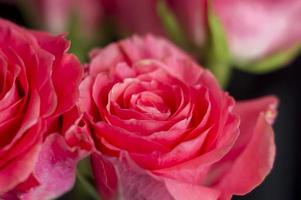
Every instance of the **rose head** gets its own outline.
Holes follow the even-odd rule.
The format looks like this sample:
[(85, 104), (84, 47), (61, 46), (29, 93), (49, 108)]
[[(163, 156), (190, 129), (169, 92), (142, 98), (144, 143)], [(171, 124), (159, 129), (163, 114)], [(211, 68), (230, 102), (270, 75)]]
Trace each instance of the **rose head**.
[(234, 194), (245, 194), (261, 183), (272, 167), (275, 151), (273, 136), (271, 125), (276, 114), (277, 99), (269, 97), (238, 103), (230, 96), (220, 89), (215, 79), (210, 72), (200, 67), (188, 56), (166, 40), (149, 36), (144, 38), (135, 37), (112, 44), (101, 50), (96, 50), (91, 53), (92, 59), (89, 65), (89, 73), (80, 86), (80, 109), (85, 112), (92, 128), (91, 132), (94, 139), (97, 150), (92, 156), (92, 166), (99, 192), (106, 199), (114, 199), (119, 195), (126, 199), (175, 199), (179, 200), (190, 199), (228, 199)]
[(165, 31), (161, 24), (159, 16), (157, 14), (157, 0), (129, 0), (125, 1), (113, 0), (101, 0), (104, 8), (104, 12), (115, 20), (114, 23), (119, 27), (116, 27), (122, 30), (119, 32), (126, 32), (140, 34), (145, 34), (149, 33), (162, 35)]
[[(70, 23), (72, 23), (72, 17), (76, 16), (77, 23), (80, 23), (80, 27), (85, 27), (81, 29), (83, 36), (89, 39), (88, 37), (93, 35), (98, 27), (101, 20), (102, 15), (102, 11), (101, 0), (30, 0), (26, 6), (28, 6), (28, 12), (36, 11), (33, 14), (41, 21), (36, 21), (40, 26), (49, 31), (53, 33), (61, 33), (69, 30), (70, 26)], [(36, 18), (32, 20), (37, 20)]]
[(214, 11), (221, 21), (227, 35), (230, 50), (233, 56), (237, 60), (248, 61), (252, 61), (278, 53), (296, 47), (301, 41), (301, 29), (298, 25), (301, 18), (301, 2), (297, 0), (279, 0), (275, 1), (267, 0), (248, 0), (244, 1), (236, 0), (213, 0), (212, 3)]
[[(45, 199), (54, 198), (69, 189), (74, 181), (74, 170), (80, 153), (70, 148), (75, 147), (76, 135), (72, 136), (77, 122), (78, 112), (75, 106), (78, 96), (78, 87), (82, 72), (80, 64), (76, 57), (66, 52), (70, 44), (61, 36), (52, 36), (46, 33), (30, 31), (22, 28), (10, 22), (0, 19), (0, 198), (9, 199), (15, 198), (28, 199)], [(67, 142), (64, 138), (69, 138)]]
[[(142, 34), (151, 33), (166, 36), (176, 36), (169, 28), (164, 25), (163, 20), (159, 13), (158, 6), (159, 3), (164, 3), (167, 9), (171, 11), (173, 17), (176, 21), (186, 37), (180, 39), (188, 42), (192, 46), (205, 48), (209, 45), (208, 41), (212, 38), (209, 15), (211, 13), (216, 16), (219, 22), (219, 29), (224, 30), (225, 38), (229, 51), (231, 60), (237, 65), (242, 66), (253, 67), (250, 64), (258, 63), (273, 58), (278, 55), (287, 55), (284, 61), (278, 61), (275, 65), (285, 65), (296, 53), (296, 49), (300, 49), (301, 39), (301, 27), (298, 25), (301, 18), (301, 2), (297, 0), (215, 0), (210, 1), (206, 0), (164, 0), (160, 1), (156, 0), (129, 0), (125, 1), (113, 0), (103, 0), (111, 2), (109, 13), (113, 15), (116, 22), (122, 29), (128, 32)], [(197, 47), (195, 53), (200, 54)], [(216, 41), (218, 44), (223, 42)]]

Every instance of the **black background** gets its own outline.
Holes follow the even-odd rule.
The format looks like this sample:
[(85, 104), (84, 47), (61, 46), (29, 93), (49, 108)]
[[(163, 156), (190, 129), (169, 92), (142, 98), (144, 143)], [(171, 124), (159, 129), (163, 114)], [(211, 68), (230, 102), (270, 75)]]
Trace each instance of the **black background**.
[[(239, 100), (252, 98), (270, 94), (278, 96), (280, 100), (279, 114), (275, 126), (275, 135), (277, 148), (276, 161), (272, 172), (262, 184), (252, 192), (243, 197), (235, 197), (234, 200), (296, 200), (301, 199), (301, 125), (301, 56), (284, 68), (272, 73), (264, 75), (254, 75), (241, 72), (234, 70), (232, 79), (228, 90), (232, 96)], [(6, 18), (19, 24), (28, 26), (24, 21), (19, 10), (12, 5), (5, 5), (0, 3), (0, 17)]]

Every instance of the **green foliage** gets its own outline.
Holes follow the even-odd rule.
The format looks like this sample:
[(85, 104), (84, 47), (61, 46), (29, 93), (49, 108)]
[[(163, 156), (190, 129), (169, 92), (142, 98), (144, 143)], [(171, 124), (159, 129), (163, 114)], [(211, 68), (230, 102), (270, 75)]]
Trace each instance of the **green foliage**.
[(279, 69), (283, 67), (291, 61), (301, 50), (300, 45), (299, 45), (285, 51), (277, 53), (252, 63), (236, 63), (236, 68), (237, 68), (244, 71), (257, 74), (268, 73), (275, 70)]
[(204, 61), (204, 65), (212, 71), (222, 86), (226, 86), (229, 80), (231, 69), (231, 58), (228, 46), (226, 35), (222, 25), (220, 21), (217, 16), (213, 12), (211, 7), (209, 4), (208, 13), (208, 34), (207, 43), (204, 48), (202, 53), (206, 56), (203, 57)]
[(178, 22), (174, 14), (169, 8), (163, 0), (159, 0), (157, 6), (157, 12), (165, 31), (168, 34), (169, 38), (182, 47), (186, 49), (189, 49), (189, 42), (187, 39), (187, 37), (182, 28)]
[(59, 199), (69, 199), (71, 200), (76, 199), (95, 200), (101, 200), (96, 190), (93, 185), (95, 185), (93, 184), (91, 170), (89, 157), (85, 159), (80, 161), (78, 165), (76, 177), (76, 182), (74, 186), (71, 191), (67, 193), (61, 198)]

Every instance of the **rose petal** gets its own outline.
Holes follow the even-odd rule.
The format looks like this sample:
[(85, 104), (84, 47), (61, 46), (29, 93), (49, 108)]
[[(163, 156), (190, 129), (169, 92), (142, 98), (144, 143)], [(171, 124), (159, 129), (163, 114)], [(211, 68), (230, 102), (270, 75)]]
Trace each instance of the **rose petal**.
[(54, 67), (52, 77), (54, 85), (58, 99), (58, 105), (56, 110), (56, 114), (60, 114), (65, 111), (70, 109), (73, 107), (77, 100), (79, 95), (78, 86), (81, 80), (83, 71), (82, 70), (79, 60), (74, 55), (70, 54), (65, 54), (60, 62), (59, 66)]
[(106, 0), (104, 6), (108, 7), (110, 14), (114, 14), (117, 19), (117, 24), (122, 28), (126, 28), (126, 31), (130, 31), (131, 33), (146, 34), (151, 32), (158, 35), (164, 35), (164, 30), (160, 22), (160, 19), (157, 14), (157, 6), (156, 1), (142, 0), (127, 0), (126, 2), (117, 0)]
[[(98, 122), (95, 126), (94, 128), (95, 136), (96, 137), (100, 139), (103, 137), (109, 142), (113, 144), (117, 147), (122, 149), (126, 149), (131, 152), (143, 152), (147, 153), (154, 151), (159, 151), (166, 152), (167, 150), (168, 149), (161, 144), (139, 136), (132, 134), (126, 130), (122, 129), (122, 128), (110, 126), (110, 125), (104, 122)], [(122, 138), (122, 140), (119, 139)]]
[(39, 45), (41, 47), (47, 51), (52, 54), (59, 60), (65, 52), (69, 49), (71, 43), (66, 40), (64, 35), (54, 36), (48, 33), (44, 32), (31, 31), (30, 33), (33, 34)]
[[(297, 24), (298, 24), (301, 17), (301, 2), (297, 0), (278, 0), (277, 2), (266, 0), (247, 0), (243, 1), (239, 0), (213, 0), (212, 4), (216, 14), (220, 19), (226, 32), (231, 52), (237, 61), (250, 61), (260, 59), (271, 54), (294, 47), (295, 44), (300, 43), (301, 29)], [(265, 28), (262, 28), (262, 24), (265, 24)], [(253, 15), (255, 11), (257, 15)]]
[[(33, 144), (30, 144), (30, 146), (25, 147), (26, 149), (20, 149), (15, 157), (13, 162), (9, 162), (3, 163), (6, 165), (1, 164), (0, 171), (0, 195), (6, 192), (7, 192), (18, 184), (24, 181), (29, 175), (32, 171), (35, 165), (38, 158), (38, 154), (41, 147), (39, 143), (41, 138), (40, 136), (40, 139), (31, 137), (32, 141), (33, 139)], [(36, 134), (36, 132), (41, 130), (40, 129), (40, 125), (36, 125), (36, 126), (29, 131), (31, 132), (26, 134), (28, 135)], [(15, 150), (19, 150), (19, 149), (15, 149)], [(23, 147), (24, 148), (24, 144)]]
[[(104, 168), (107, 169), (105, 172), (98, 172), (107, 174), (104, 176), (98, 176), (98, 178), (102, 178), (101, 182), (105, 183), (113, 181), (114, 185), (116, 184), (116, 176), (111, 173), (116, 173), (118, 178), (117, 181), (119, 194), (123, 199), (128, 200), (142, 200), (140, 199), (155, 200), (161, 199), (168, 200), (173, 200), (173, 199), (166, 187), (163, 180), (151, 174), (150, 172), (143, 169), (138, 166), (126, 155), (122, 154), (119, 159), (109, 158), (103, 157), (102, 159), (106, 160), (106, 162), (111, 162), (110, 166), (115, 166), (115, 172), (111, 171), (114, 168)], [(95, 169), (97, 170), (104, 169), (95, 165)], [(106, 178), (113, 178), (113, 180), (106, 180)], [(117, 192), (114, 187), (112, 192)], [(111, 193), (111, 196), (117, 195), (112, 193)]]
[(27, 193), (22, 196), (22, 199), (26, 200), (37, 199), (45, 199), (46, 196), (48, 200), (49, 199), (53, 199), (61, 195), (71, 189), (75, 181), (76, 167), (78, 160), (80, 159), (77, 152), (70, 149), (67, 145), (64, 140), (59, 134), (53, 134), (48, 136), (46, 140), (42, 146), (33, 174), (34, 176), (40, 184), (38, 187), (34, 188)]
[[(108, 71), (119, 63), (121, 62), (125, 62), (127, 60), (126, 59), (118, 46), (119, 45), (113, 44), (111, 46), (110, 44), (107, 48), (100, 50), (97, 51), (97, 55), (93, 56), (93, 60), (91, 61), (89, 71), (91, 75), (95, 75), (101, 72), (105, 72)], [(90, 54), (94, 54), (96, 53), (92, 53)]]
[(241, 117), (240, 135), (233, 148), (223, 160), (216, 164), (217, 170), (214, 172), (223, 174), (222, 178), (218, 178), (219, 182), (215, 186), (227, 194), (246, 194), (262, 182), (271, 169), (273, 165), (275, 154), (275, 147), (273, 130), (271, 125), (276, 115), (275, 111), (277, 104), (277, 99), (274, 97), (267, 97), (259, 99), (239, 103), (235, 109), (235, 110)]
[(177, 18), (178, 22), (186, 29), (184, 29), (190, 37), (193, 42), (197, 45), (200, 46), (204, 44), (206, 38), (207, 26), (207, 0), (192, 0), (188, 3), (184, 0), (167, 0), (167, 2)]
[(174, 198), (174, 200), (188, 200), (186, 199), (193, 200), (217, 200), (219, 199), (220, 191), (207, 187), (195, 184), (191, 184), (177, 181), (172, 179), (166, 179), (168, 178), (164, 179), (165, 184), (170, 193)]
[[(178, 78), (188, 85), (192, 85), (196, 83), (203, 71), (192, 59), (187, 59), (189, 56), (177, 48), (171, 43), (166, 40), (159, 38), (155, 38), (151, 35), (147, 35), (144, 40), (138, 37), (134, 37), (130, 39), (121, 41), (120, 43), (123, 50), (129, 59), (132, 63), (139, 62), (143, 64), (144, 63), (140, 61), (151, 59), (159, 64), (161, 62), (165, 64), (160, 64), (162, 68), (169, 72), (173, 76)], [(144, 64), (148, 64), (147, 62)]]
[(101, 155), (95, 153), (91, 155), (91, 163), (92, 171), (94, 175), (95, 179), (96, 187), (100, 194), (102, 198), (107, 199), (115, 199), (117, 196), (118, 183), (117, 176), (115, 171), (115, 167), (112, 164), (112, 163), (103, 158)]
[(146, 169), (155, 169), (166, 168), (174, 166), (197, 157), (200, 152), (202, 148), (202, 146), (210, 130), (206, 130), (201, 134), (197, 137), (191, 140), (185, 141), (183, 141), (176, 146), (167, 153), (165, 151), (162, 155), (160, 152), (155, 151), (150, 154), (142, 154), (130, 153), (131, 158), (141, 166)]

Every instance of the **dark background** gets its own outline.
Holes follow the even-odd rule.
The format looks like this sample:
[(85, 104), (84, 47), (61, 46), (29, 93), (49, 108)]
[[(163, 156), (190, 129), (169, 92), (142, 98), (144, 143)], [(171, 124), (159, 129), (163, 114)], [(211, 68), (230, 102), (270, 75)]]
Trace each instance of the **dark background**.
[[(294, 200), (301, 199), (301, 126), (301, 56), (286, 67), (282, 69), (272, 73), (264, 75), (254, 75), (241, 72), (234, 70), (232, 79), (228, 90), (232, 96), (239, 100), (252, 98), (270, 94), (278, 96), (280, 100), (279, 115), (275, 124), (275, 133), (277, 149), (276, 160), (272, 173), (266, 179), (263, 184), (247, 195), (243, 197), (235, 197), (234, 200)], [(6, 18), (19, 24), (28, 26), (24, 21), (20, 12), (17, 8), (12, 5), (5, 5), (0, 2), (0, 17)]]

